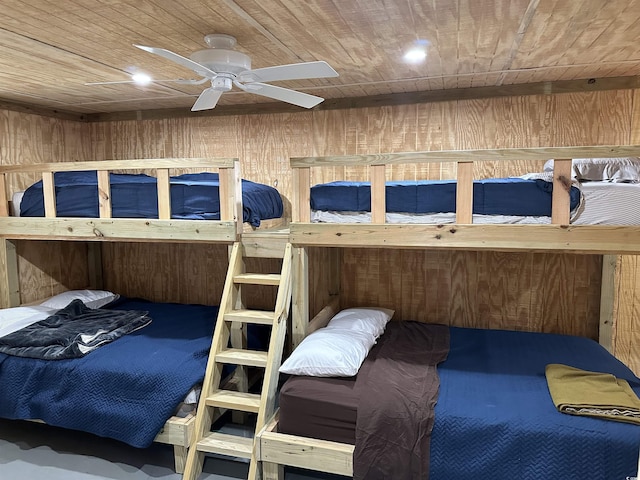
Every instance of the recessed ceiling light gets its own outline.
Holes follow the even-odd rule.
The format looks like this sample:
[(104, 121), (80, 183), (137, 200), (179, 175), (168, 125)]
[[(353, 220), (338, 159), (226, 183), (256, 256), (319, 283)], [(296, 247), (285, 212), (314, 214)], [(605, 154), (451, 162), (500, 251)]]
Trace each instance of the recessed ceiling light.
[(132, 80), (138, 85), (144, 86), (150, 84), (152, 80), (150, 76), (144, 73), (137, 73), (131, 76)]
[(404, 60), (409, 63), (419, 63), (425, 60), (427, 55), (424, 47), (414, 47), (406, 52), (404, 56)]

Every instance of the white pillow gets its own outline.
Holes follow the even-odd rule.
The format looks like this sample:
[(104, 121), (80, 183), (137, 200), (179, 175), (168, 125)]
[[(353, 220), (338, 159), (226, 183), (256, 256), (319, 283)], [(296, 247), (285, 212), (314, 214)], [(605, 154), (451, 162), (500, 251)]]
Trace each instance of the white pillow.
[(338, 328), (322, 328), (307, 336), (280, 367), (279, 371), (286, 374), (325, 377), (332, 377), (337, 376), (346, 377), (355, 376), (376, 339), (372, 334), (355, 330)]
[(384, 332), (386, 325), (390, 320), (394, 314), (394, 310), (372, 307), (364, 308), (351, 308), (343, 310), (337, 314), (331, 319), (326, 328), (339, 328), (367, 332), (377, 338)]
[(109, 291), (97, 290), (72, 290), (56, 295), (41, 303), (40, 305), (51, 308), (57, 309), (61, 309), (67, 306), (72, 300), (79, 299), (89, 308), (99, 308), (117, 299), (120, 296)]
[[(572, 159), (572, 176), (579, 180), (588, 181), (630, 182), (640, 182), (640, 158), (636, 157), (627, 157), (623, 158), (596, 158)], [(548, 160), (544, 166), (544, 171), (553, 171), (554, 160)]]

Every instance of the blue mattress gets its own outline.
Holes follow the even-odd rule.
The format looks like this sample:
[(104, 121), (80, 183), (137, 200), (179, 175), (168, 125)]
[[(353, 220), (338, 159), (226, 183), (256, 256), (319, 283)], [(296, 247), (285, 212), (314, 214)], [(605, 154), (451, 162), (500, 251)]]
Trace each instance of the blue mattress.
[(463, 479), (467, 473), (475, 479), (533, 480), (544, 479), (623, 479), (636, 472), (640, 439), (640, 427), (631, 424), (563, 414), (558, 412), (552, 402), (544, 373), (546, 364), (560, 363), (591, 371), (609, 372), (628, 381), (636, 393), (640, 395), (640, 380), (625, 366), (594, 341), (578, 337), (537, 333), (451, 328), (451, 348), (448, 359), (438, 367), (440, 378), (440, 389), (431, 444), (431, 480)]
[[(580, 337), (539, 333), (461, 328), (451, 327), (449, 357), (437, 367), (440, 384), (430, 445), (430, 480), (474, 479), (479, 480), (558, 480), (573, 479), (622, 480), (636, 472), (640, 442), (640, 426), (631, 424), (559, 413), (552, 402), (544, 373), (546, 364), (560, 363), (591, 371), (609, 372), (628, 381), (636, 393), (640, 396), (640, 380), (624, 365), (593, 340)], [(356, 378), (324, 378), (291, 376), (281, 391), (280, 427), (282, 432), (301, 436), (316, 434), (318, 438), (354, 443), (358, 401)]]
[[(170, 177), (171, 209), (173, 219), (220, 220), (219, 182), (218, 173), (198, 173)], [(113, 218), (158, 218), (157, 182), (155, 177), (142, 174), (110, 174)], [(56, 189), (56, 208), (58, 217), (82, 217), (99, 218), (97, 175), (95, 171), (83, 172), (57, 172), (53, 178)], [(243, 221), (257, 227), (261, 220), (281, 217), (283, 213), (283, 203), (278, 191), (270, 186), (242, 179)], [(20, 206), (21, 216), (32, 217), (44, 216), (44, 206), (42, 180), (26, 189)]]
[[(551, 216), (552, 192), (553, 184), (539, 179), (527, 180), (520, 178), (499, 178), (474, 181), (473, 196), (473, 213), (488, 215)], [(399, 181), (386, 183), (386, 211), (391, 213), (404, 212), (416, 214), (423, 213), (438, 213), (455, 212), (456, 202), (456, 181)], [(325, 184), (316, 185), (311, 188), (311, 208), (314, 210), (359, 212), (371, 210), (371, 194), (369, 182), (354, 182), (338, 181)], [(570, 193), (572, 210), (578, 206), (580, 201), (580, 191), (573, 186)]]
[[(166, 421), (192, 388), (203, 380), (218, 307), (147, 302), (143, 300), (123, 299), (103, 308), (123, 310), (146, 310), (153, 319), (150, 325), (101, 347), (81, 358), (67, 360), (47, 361), (0, 354), (0, 417), (10, 419), (40, 419), (51, 425), (84, 431), (122, 441), (136, 447), (148, 447)], [(265, 344), (256, 331), (249, 330), (248, 347), (258, 349)]]

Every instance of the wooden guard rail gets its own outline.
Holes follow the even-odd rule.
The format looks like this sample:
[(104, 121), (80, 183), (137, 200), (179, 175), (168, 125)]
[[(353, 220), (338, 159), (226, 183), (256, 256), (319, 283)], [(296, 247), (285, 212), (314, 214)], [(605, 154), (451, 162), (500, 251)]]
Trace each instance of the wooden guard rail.
[(7, 182), (6, 175), (10, 173), (18, 173), (37, 172), (42, 174), (45, 212), (45, 218), (56, 218), (54, 173), (66, 171), (97, 171), (98, 177), (99, 212), (101, 218), (111, 218), (111, 202), (109, 172), (116, 170), (128, 170), (151, 169), (156, 171), (158, 196), (158, 209), (159, 219), (171, 219), (169, 175), (169, 168), (219, 168), (220, 192), (221, 221), (234, 221), (236, 217), (236, 178), (240, 177), (239, 173), (238, 160), (231, 158), (191, 158), (185, 159), (175, 158), (173, 159), (147, 159), (80, 162), (51, 163), (11, 166), (0, 166), (0, 197), (3, 201), (0, 207), (0, 216), (8, 216), (7, 195)]
[(294, 170), (294, 183), (293, 222), (310, 222), (310, 167), (359, 165), (370, 166), (371, 188), (371, 213), (372, 223), (378, 224), (385, 223), (385, 166), (390, 164), (456, 162), (458, 167), (456, 209), (456, 223), (463, 224), (472, 223), (473, 200), (473, 161), (544, 160), (554, 158), (554, 186), (552, 200), (552, 224), (569, 224), (571, 165), (571, 158), (608, 158), (640, 156), (640, 145), (624, 146), (547, 147), (543, 148), (499, 149), (455, 151), (433, 151), (344, 156), (308, 157), (291, 158), (291, 165)]
[[(559, 250), (581, 252), (640, 252), (640, 227), (598, 226), (570, 226), (571, 158), (615, 158), (640, 156), (640, 145), (626, 146), (597, 146), (414, 152), (365, 155), (292, 158), (294, 194), (292, 198), (292, 219), (290, 240), (295, 245), (428, 248), (433, 247), (505, 250)], [(481, 161), (540, 160), (554, 159), (551, 225), (473, 225), (473, 162)], [(387, 164), (457, 162), (456, 225), (404, 224), (386, 224), (385, 171)], [(311, 167), (329, 167), (333, 166), (369, 166), (371, 186), (371, 223), (355, 224), (311, 224), (310, 194), (311, 182)]]
[(219, 169), (220, 222), (236, 222), (236, 235), (242, 233), (242, 197), (240, 168), (238, 159), (232, 158), (168, 158), (166, 159), (144, 159), (51, 163), (9, 166), (0, 166), (0, 218), (9, 216), (8, 199), (8, 175), (33, 172), (40, 173), (42, 177), (45, 215), (46, 219), (58, 219), (56, 210), (54, 173), (68, 171), (97, 171), (99, 211), (99, 219), (112, 219), (111, 187), (109, 173), (115, 171), (154, 170), (157, 178), (158, 208), (158, 220), (171, 220), (170, 178), (169, 169), (185, 168)]

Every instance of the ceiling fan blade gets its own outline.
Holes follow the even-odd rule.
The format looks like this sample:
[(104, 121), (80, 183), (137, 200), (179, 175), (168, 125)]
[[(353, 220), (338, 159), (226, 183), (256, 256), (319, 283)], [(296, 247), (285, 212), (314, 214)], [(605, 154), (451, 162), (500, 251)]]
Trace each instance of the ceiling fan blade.
[(289, 80), (319, 78), (333, 77), (337, 77), (338, 73), (327, 63), (323, 61), (316, 61), (314, 62), (300, 63), (262, 68), (239, 73), (240, 80), (246, 82), (266, 82), (282, 80)]
[(236, 84), (242, 89), (249, 93), (252, 93), (282, 101), (306, 108), (311, 108), (322, 102), (324, 98), (280, 87), (262, 83), (251, 83), (247, 85)]
[(178, 54), (162, 48), (151, 47), (134, 44), (134, 46), (143, 50), (163, 57), (186, 67), (194, 71), (202, 76), (210, 79), (218, 75), (217, 73), (202, 65)]
[(213, 109), (216, 105), (223, 92), (215, 90), (212, 88), (206, 88), (200, 95), (196, 101), (190, 111), (198, 111), (202, 110)]

